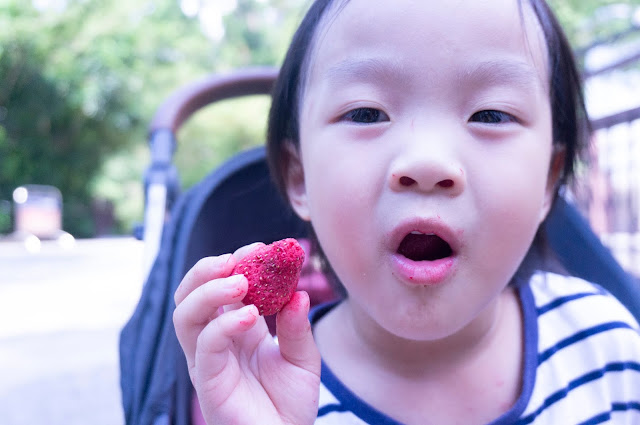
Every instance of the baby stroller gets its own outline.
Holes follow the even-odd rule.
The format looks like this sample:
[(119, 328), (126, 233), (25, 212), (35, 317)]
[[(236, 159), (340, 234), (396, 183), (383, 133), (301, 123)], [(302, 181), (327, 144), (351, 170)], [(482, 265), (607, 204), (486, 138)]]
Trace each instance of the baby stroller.
[[(257, 94), (268, 94), (277, 75), (277, 69), (261, 68), (214, 76), (179, 90), (160, 107), (152, 123), (150, 134), (153, 160), (145, 181), (147, 196), (145, 230), (145, 244), (149, 252), (148, 257), (153, 259), (138, 306), (121, 333), (120, 348), (121, 388), (127, 425), (190, 425), (192, 389), (185, 360), (174, 331), (172, 317), (174, 308), (173, 293), (188, 269), (201, 257), (231, 252), (243, 245), (256, 241), (269, 242), (286, 237), (305, 238), (307, 229), (271, 185), (263, 146), (237, 154), (181, 196), (177, 196), (175, 180), (176, 173), (171, 164), (177, 129), (191, 114), (210, 103), (232, 97)], [(640, 297), (637, 290), (637, 282), (620, 267), (573, 205), (560, 197), (545, 224), (549, 242), (560, 262), (569, 273), (600, 284), (621, 300), (636, 317), (640, 320)], [(323, 279), (305, 282), (313, 304), (330, 299), (333, 295)]]

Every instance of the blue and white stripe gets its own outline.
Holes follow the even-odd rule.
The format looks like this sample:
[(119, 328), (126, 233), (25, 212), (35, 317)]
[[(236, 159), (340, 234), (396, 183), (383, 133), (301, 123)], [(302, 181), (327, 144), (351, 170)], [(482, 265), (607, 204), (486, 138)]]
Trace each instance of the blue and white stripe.
[[(638, 324), (630, 313), (612, 296), (600, 287), (577, 278), (539, 272), (533, 275), (529, 283), (519, 287), (525, 323), (525, 370), (523, 376), (523, 388), (520, 398), (509, 412), (491, 424), (560, 424), (564, 425), (609, 423), (631, 425), (640, 425), (640, 334)], [(359, 399), (348, 389), (323, 364), (323, 372), (317, 425), (361, 425), (366, 424), (387, 425), (400, 425), (396, 421), (385, 416)], [(313, 313), (315, 321), (324, 313), (319, 310)]]
[(522, 414), (518, 424), (538, 423), (548, 424), (563, 423), (571, 424), (592, 423), (602, 423), (617, 415), (619, 422), (624, 414), (630, 421), (621, 423), (640, 423), (640, 412), (637, 408), (640, 401), (640, 337), (637, 324), (628, 311), (602, 288), (579, 279), (540, 273), (533, 276), (529, 286), (534, 298), (538, 329), (538, 365), (536, 369), (536, 383), (527, 407)]

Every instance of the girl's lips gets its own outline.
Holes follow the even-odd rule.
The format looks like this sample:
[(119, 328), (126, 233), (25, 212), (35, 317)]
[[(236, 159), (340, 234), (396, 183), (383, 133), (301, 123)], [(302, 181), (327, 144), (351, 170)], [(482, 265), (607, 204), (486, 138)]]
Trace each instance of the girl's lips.
[(449, 275), (453, 272), (456, 261), (456, 256), (451, 256), (432, 261), (414, 261), (397, 253), (392, 255), (392, 267), (395, 274), (400, 278), (409, 283), (419, 285), (435, 285), (445, 281)]
[[(461, 242), (458, 237), (463, 231), (456, 231), (447, 225), (439, 218), (414, 218), (403, 222), (388, 234), (389, 247), (392, 252), (392, 268), (397, 276), (408, 283), (424, 285), (433, 285), (443, 282), (453, 272)], [(412, 233), (420, 233), (426, 235), (435, 235), (449, 245), (450, 251), (448, 255), (430, 260), (425, 259), (421, 260), (409, 258), (401, 253), (400, 246), (405, 238)]]

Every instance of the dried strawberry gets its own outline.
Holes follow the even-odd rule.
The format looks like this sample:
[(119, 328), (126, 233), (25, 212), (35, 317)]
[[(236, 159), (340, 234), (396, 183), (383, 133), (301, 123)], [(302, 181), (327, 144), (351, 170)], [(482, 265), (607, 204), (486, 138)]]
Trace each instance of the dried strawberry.
[(294, 238), (287, 238), (259, 248), (250, 253), (247, 257), (243, 258), (235, 267), (232, 274), (244, 274), (248, 280), (248, 293), (242, 301), (245, 304), (254, 304), (258, 308), (259, 314), (267, 316), (277, 313), (290, 301), (296, 289), (305, 255), (304, 250)]

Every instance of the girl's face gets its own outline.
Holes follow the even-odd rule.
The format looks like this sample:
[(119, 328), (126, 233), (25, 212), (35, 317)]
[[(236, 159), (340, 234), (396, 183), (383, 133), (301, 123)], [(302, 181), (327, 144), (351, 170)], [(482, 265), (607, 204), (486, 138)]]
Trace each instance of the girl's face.
[(310, 61), (300, 115), (300, 166), (290, 169), (287, 189), (293, 206), (302, 217), (311, 220), (324, 251), (349, 294), (351, 310), (366, 321), (405, 339), (432, 340), (449, 336), (487, 315), (519, 266), (551, 204), (553, 185), (548, 176), (552, 157), (551, 122), (546, 49), (542, 32), (532, 11), (524, 4), (521, 12), (515, 0), (462, 1), (389, 0), (350, 0), (335, 16), (331, 11), (318, 29)]

